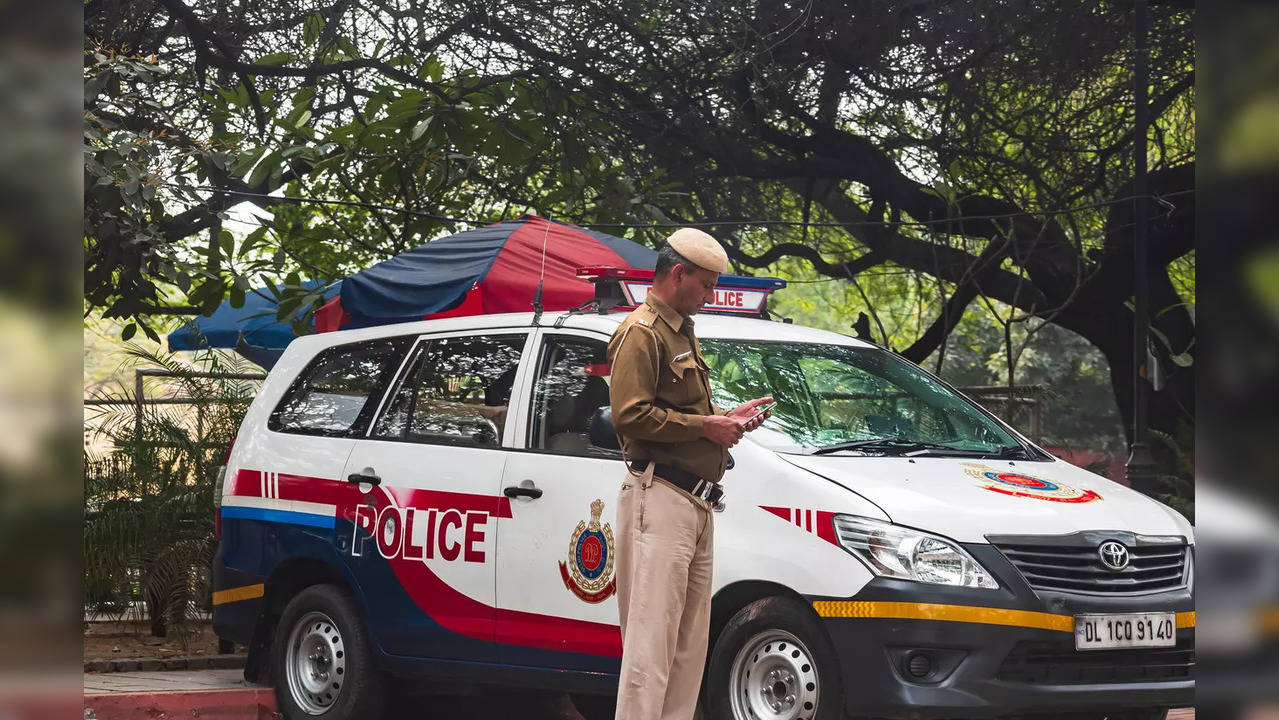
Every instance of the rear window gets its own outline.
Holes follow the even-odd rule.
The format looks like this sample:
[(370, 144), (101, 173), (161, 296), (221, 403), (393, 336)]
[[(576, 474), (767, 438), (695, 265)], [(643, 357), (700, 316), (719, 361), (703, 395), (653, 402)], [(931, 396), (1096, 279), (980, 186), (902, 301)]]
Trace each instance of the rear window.
[(361, 434), (404, 354), (412, 338), (400, 337), (334, 347), (321, 352), (299, 376), (270, 417), (268, 428), (278, 432), (338, 436)]

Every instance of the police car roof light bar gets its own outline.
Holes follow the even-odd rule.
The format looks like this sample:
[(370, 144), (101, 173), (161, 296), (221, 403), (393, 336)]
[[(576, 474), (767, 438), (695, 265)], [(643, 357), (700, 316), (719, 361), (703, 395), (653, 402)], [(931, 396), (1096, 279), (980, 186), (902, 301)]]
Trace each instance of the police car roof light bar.
[[(654, 270), (607, 266), (580, 267), (576, 271), (577, 276), (587, 280), (608, 279), (618, 279), (652, 281), (654, 277)], [(720, 275), (716, 286), (721, 288), (775, 290), (784, 288), (788, 284), (785, 280), (777, 278), (727, 275)]]
[[(642, 304), (654, 280), (654, 271), (650, 269), (623, 268), (610, 266), (580, 267), (576, 272), (577, 276), (591, 281), (595, 287), (595, 301), (597, 312), (604, 313), (614, 310), (630, 309)], [(716, 286), (714, 301), (703, 307), (702, 312), (721, 313), (767, 317), (766, 301), (771, 292), (786, 287), (786, 281), (776, 278), (762, 278), (743, 276), (721, 275)]]

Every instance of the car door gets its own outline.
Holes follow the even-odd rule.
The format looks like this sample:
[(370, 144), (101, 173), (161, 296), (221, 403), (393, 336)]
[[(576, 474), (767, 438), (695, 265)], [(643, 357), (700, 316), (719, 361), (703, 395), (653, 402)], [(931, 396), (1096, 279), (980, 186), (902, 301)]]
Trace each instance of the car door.
[(614, 576), (614, 543), (615, 505), (623, 473), (620, 453), (591, 445), (588, 435), (589, 418), (597, 408), (609, 405), (605, 348), (607, 339), (599, 334), (564, 329), (539, 331), (530, 377), (527, 411), (521, 413), (515, 432), (525, 451), (512, 454), (505, 468), (504, 491), (511, 494), (510, 516), (498, 519), (496, 628), (499, 660), (503, 663), (613, 672), (618, 670), (621, 650)]
[(523, 329), (441, 334), (420, 338), (365, 437), (356, 443), (346, 466), (347, 480), (360, 486), (364, 499), (352, 511), (351, 537), (345, 551), (361, 585), (368, 608), (371, 634), (383, 649), (396, 655), (484, 661), (493, 660), (497, 517), (509, 514), (510, 502), (500, 492), (503, 470), (512, 448), (510, 404), (530, 333)]

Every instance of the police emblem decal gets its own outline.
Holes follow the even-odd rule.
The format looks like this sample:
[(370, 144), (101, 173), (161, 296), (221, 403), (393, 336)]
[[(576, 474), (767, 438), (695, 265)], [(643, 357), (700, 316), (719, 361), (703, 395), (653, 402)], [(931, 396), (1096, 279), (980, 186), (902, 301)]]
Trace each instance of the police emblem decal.
[(1058, 481), (1051, 481), (1018, 473), (1000, 471), (981, 464), (973, 463), (965, 463), (965, 473), (979, 480), (984, 489), (1012, 496), (1067, 503), (1085, 503), (1103, 499), (1100, 495), (1092, 490), (1082, 490)]
[(580, 599), (589, 603), (601, 603), (616, 593), (616, 581), (613, 576), (615, 547), (613, 533), (610, 524), (601, 524), (600, 520), (604, 507), (602, 500), (596, 499), (590, 506), (591, 512), (590, 521), (580, 521), (570, 537), (568, 548), (568, 562), (560, 561), (559, 566), (565, 587)]

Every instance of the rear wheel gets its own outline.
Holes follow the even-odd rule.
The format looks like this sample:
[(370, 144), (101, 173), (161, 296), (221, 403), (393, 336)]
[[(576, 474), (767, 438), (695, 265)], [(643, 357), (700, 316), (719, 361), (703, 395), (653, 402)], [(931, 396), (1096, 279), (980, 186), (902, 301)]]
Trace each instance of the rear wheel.
[(369, 642), (354, 600), (348, 592), (334, 585), (316, 585), (304, 589), (287, 605), (278, 624), (272, 650), (277, 702), (281, 713), (291, 720), (320, 717), (335, 720), (376, 719), (382, 712), (386, 698), (384, 680), (373, 665)]
[(707, 672), (706, 707), (708, 717), (714, 720), (834, 720), (842, 715), (843, 695), (836, 657), (828, 637), (810, 611), (798, 602), (783, 597), (770, 597), (755, 602), (742, 609), (730, 620), (716, 642)]

